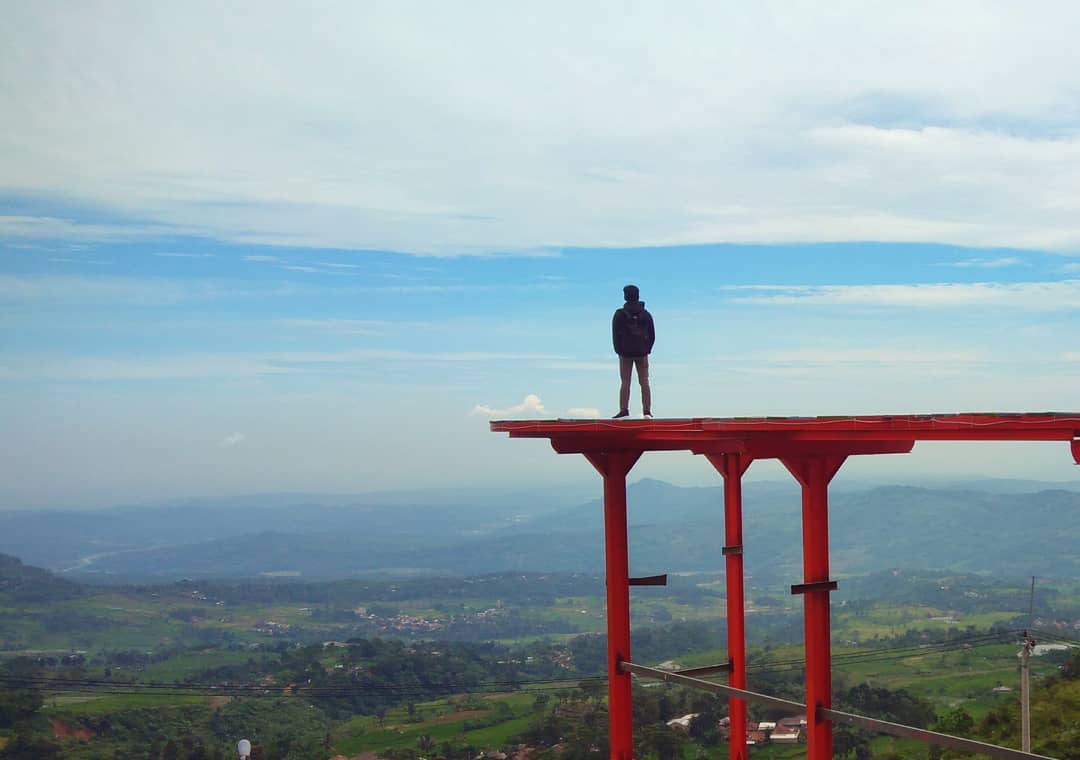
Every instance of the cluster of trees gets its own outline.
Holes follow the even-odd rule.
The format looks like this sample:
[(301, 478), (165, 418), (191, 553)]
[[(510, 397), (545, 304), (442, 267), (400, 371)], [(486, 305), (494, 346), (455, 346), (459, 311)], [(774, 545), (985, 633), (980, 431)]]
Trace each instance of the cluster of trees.
[[(934, 726), (936, 730), (955, 734), (960, 733), (942, 728), (933, 704), (904, 689), (892, 690), (863, 683), (841, 690), (835, 695), (834, 702), (837, 708), (889, 721), (922, 728)], [(875, 735), (863, 730), (838, 725), (834, 730), (834, 754), (838, 757), (852, 757), (856, 760), (868, 760), (873, 756), (870, 744)]]
[(83, 721), (81, 727), (93, 732), (93, 741), (68, 740), (63, 742), (53, 739), (49, 725), (35, 725), (32, 718), (15, 726), (15, 735), (0, 752), (0, 760), (47, 760), (60, 757), (72, 760), (99, 760), (137, 757), (149, 760), (232, 760), (237, 739), (250, 735), (258, 737), (251, 760), (308, 760), (329, 756), (331, 721), (320, 709), (302, 700), (281, 698), (232, 701), (217, 708), (195, 705), (129, 709)]

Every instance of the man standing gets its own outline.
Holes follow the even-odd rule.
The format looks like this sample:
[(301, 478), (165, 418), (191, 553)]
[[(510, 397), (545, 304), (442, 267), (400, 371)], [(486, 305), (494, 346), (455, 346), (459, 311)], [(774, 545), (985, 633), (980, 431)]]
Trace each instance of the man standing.
[(612, 329), (614, 350), (618, 354), (621, 382), (618, 414), (613, 417), (617, 419), (629, 416), (630, 381), (632, 369), (636, 368), (638, 379), (641, 389), (643, 416), (651, 419), (651, 394), (648, 371), (648, 358), (655, 340), (655, 331), (652, 316), (645, 308), (644, 302), (639, 299), (639, 288), (634, 285), (628, 285), (623, 288), (625, 304), (613, 314)]

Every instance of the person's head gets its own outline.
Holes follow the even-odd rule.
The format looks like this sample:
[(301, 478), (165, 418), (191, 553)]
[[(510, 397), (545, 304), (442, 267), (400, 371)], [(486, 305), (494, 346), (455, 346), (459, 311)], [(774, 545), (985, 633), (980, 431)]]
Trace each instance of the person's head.
[(624, 299), (629, 302), (639, 301), (639, 290), (637, 286), (632, 284), (630, 284), (623, 287)]

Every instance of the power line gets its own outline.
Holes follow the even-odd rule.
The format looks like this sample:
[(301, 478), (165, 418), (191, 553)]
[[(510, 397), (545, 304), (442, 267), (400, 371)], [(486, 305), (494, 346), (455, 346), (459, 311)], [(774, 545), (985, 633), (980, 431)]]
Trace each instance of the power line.
[[(1005, 643), (1007, 639), (1016, 635), (1019, 631), (1003, 631), (986, 634), (980, 634), (951, 639), (946, 641), (899, 647), (877, 648), (870, 650), (845, 653), (833, 655), (831, 660), (835, 668), (865, 662), (884, 661), (937, 653), (959, 650), (965, 647), (980, 646), (996, 643)], [(785, 660), (760, 661), (747, 665), (748, 672), (777, 672), (800, 669), (804, 664), (803, 658)]]

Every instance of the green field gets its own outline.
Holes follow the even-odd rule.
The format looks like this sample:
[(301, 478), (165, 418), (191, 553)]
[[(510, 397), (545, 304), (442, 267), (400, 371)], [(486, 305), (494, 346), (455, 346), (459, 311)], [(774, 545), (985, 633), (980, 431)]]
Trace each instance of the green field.
[[(315, 644), (357, 637), (357, 624), (375, 626), (375, 636), (409, 641), (437, 638), (424, 624), (448, 624), (455, 616), (472, 615), (475, 621), (513, 609), (520, 616), (524, 632), (490, 639), (517, 647), (564, 647), (579, 633), (602, 633), (607, 626), (602, 596), (557, 596), (548, 604), (514, 608), (513, 601), (486, 596), (454, 598), (452, 603), (430, 597), (388, 602), (360, 597), (335, 607), (317, 599), (268, 604), (218, 602), (181, 588), (128, 590), (99, 589), (65, 601), (0, 607), (0, 661), (24, 655), (56, 659), (81, 651), (78, 677), (169, 684), (211, 679), (215, 669), (275, 661), (299, 642)], [(947, 631), (960, 638), (970, 629), (984, 634), (993, 624), (1015, 625), (1016, 610), (993, 608), (995, 593), (961, 608), (885, 602), (834, 605), (833, 613), (834, 692), (862, 683), (909, 691), (931, 702), (940, 713), (961, 706), (976, 719), (1015, 699), (1018, 688), (1017, 645), (1000, 643), (919, 647), (921, 639)], [(535, 714), (534, 694), (527, 691), (487, 696), (463, 708), (467, 695), (416, 703), (411, 716), (403, 705), (388, 710), (381, 720), (372, 715), (338, 716), (329, 732), (332, 750), (349, 756), (367, 751), (413, 750), (446, 742), (479, 749), (504, 747), (528, 728)], [(250, 698), (143, 694), (106, 695), (46, 693), (44, 715), (66, 723), (83, 724), (136, 712), (170, 715), (170, 709), (191, 708), (207, 722), (223, 704), (237, 710)], [(787, 599), (768, 605), (768, 595), (751, 591), (747, 596), (767, 600), (761, 608), (748, 609), (750, 690), (776, 672), (798, 680), (801, 645), (754, 640), (757, 622), (796, 604)], [(711, 581), (708, 592), (693, 605), (655, 592), (632, 603), (634, 630), (657, 624), (723, 620), (724, 600), (713, 593), (721, 587)], [(331, 612), (381, 606), (405, 618), (416, 630), (398, 636), (393, 619), (336, 619)], [(728, 660), (721, 634), (709, 648), (672, 657), (682, 667), (709, 665)], [(317, 667), (327, 671), (356, 665), (343, 647), (318, 648)], [(1080, 609), (1080, 583), (1059, 582), (1051, 587), (1065, 609)], [(800, 758), (805, 750), (798, 746), (756, 747), (754, 757)], [(1036, 684), (1058, 670), (1054, 659), (1039, 657), (1031, 662)], [(726, 748), (686, 747), (685, 758), (726, 756)], [(538, 633), (527, 630), (536, 625), (570, 625), (575, 632)], [(907, 745), (883, 736), (874, 742), (875, 753)], [(911, 644), (889, 653), (888, 640), (911, 632)], [(117, 664), (111, 660), (118, 652), (146, 656), (136, 664)], [(1002, 685), (1014, 688), (1012, 692), (993, 691)]]

